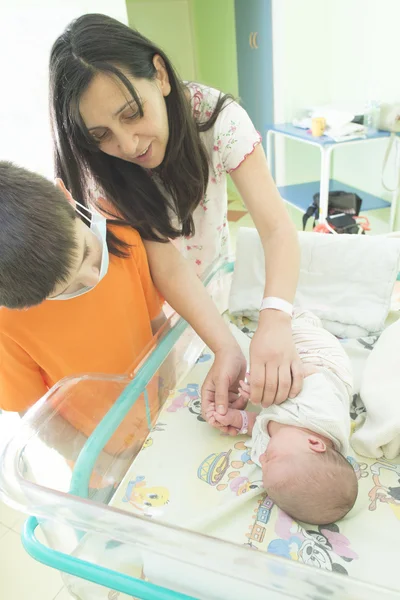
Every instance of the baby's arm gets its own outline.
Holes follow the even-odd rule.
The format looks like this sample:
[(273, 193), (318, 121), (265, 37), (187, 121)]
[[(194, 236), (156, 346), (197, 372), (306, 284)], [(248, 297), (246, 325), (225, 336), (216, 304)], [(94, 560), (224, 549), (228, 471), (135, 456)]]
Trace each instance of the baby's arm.
[[(215, 409), (215, 404), (210, 404), (210, 405), (206, 413), (206, 421), (212, 426), (219, 429), (219, 430), (232, 436), (237, 436), (245, 424), (246, 432), (251, 437), (253, 429), (257, 417), (256, 413), (248, 411), (242, 411), (238, 409), (231, 408), (230, 407), (225, 415), (220, 415)], [(243, 422), (247, 419), (247, 424)]]

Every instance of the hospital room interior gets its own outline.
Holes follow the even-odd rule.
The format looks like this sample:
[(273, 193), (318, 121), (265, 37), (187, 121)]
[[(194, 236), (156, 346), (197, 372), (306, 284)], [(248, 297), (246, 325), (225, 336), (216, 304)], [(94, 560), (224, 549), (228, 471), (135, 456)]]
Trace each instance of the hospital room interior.
[[(398, 37), (400, 0), (24, 0), (0, 3), (1, 94), (0, 115), (0, 598), (16, 600), (259, 600), (392, 600), (399, 598), (400, 480), (400, 93), (395, 74), (400, 60)], [(64, 217), (56, 221), (55, 201)]]

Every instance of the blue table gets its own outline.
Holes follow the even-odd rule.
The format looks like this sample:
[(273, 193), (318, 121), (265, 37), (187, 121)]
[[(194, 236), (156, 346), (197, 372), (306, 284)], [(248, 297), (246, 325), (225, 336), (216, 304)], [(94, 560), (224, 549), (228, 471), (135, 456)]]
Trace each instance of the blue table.
[(398, 192), (393, 193), (392, 202), (390, 203), (379, 197), (365, 192), (336, 180), (330, 179), (331, 169), (331, 156), (334, 150), (345, 145), (352, 145), (372, 142), (384, 138), (389, 138), (390, 134), (384, 131), (368, 132), (365, 137), (346, 141), (336, 142), (327, 136), (314, 137), (306, 130), (294, 126), (288, 123), (283, 124), (275, 124), (268, 127), (267, 134), (267, 155), (270, 165), (274, 164), (273, 158), (274, 154), (273, 140), (278, 136), (296, 140), (319, 148), (321, 156), (320, 180), (316, 181), (279, 187), (280, 192), (284, 200), (304, 212), (312, 202), (313, 194), (320, 192), (320, 212), (319, 223), (327, 220), (329, 191), (337, 191), (341, 190), (356, 193), (363, 199), (362, 210), (365, 211), (391, 207), (390, 220), (390, 231), (393, 231)]

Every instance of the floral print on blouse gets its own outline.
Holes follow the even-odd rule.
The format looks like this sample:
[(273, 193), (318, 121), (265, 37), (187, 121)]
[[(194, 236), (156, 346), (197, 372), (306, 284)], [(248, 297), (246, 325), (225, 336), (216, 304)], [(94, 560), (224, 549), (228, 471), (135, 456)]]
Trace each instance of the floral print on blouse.
[[(195, 236), (178, 238), (174, 243), (185, 257), (193, 263), (199, 276), (216, 260), (225, 257), (230, 254), (230, 243), (227, 219), (228, 200), (227, 193), (227, 175), (239, 167), (245, 159), (261, 141), (261, 136), (256, 130), (246, 111), (236, 102), (228, 100), (226, 105), (220, 113), (213, 127), (200, 135), (209, 158), (210, 167), (208, 184), (205, 195), (193, 215), (195, 226)], [(219, 97), (220, 92), (212, 88), (196, 83), (188, 83), (187, 88), (190, 92), (194, 118), (199, 122), (207, 121), (213, 112)]]

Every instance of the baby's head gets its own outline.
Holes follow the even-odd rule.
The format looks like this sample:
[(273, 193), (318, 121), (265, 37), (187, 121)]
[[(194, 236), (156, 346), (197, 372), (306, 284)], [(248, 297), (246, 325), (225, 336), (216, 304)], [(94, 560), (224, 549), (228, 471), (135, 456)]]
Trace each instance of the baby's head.
[(356, 475), (351, 465), (328, 441), (313, 432), (293, 426), (282, 427), (271, 438), (267, 450), (260, 458), (263, 474), (263, 483), (272, 501), (295, 520), (317, 525), (329, 524), (342, 518), (353, 508), (357, 497), (358, 487)]

